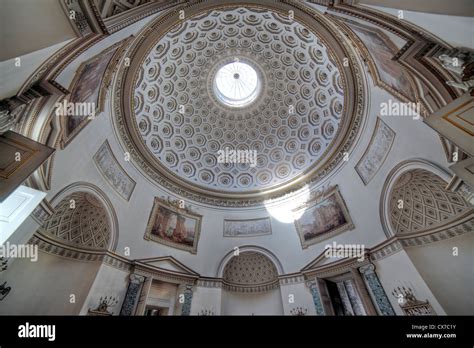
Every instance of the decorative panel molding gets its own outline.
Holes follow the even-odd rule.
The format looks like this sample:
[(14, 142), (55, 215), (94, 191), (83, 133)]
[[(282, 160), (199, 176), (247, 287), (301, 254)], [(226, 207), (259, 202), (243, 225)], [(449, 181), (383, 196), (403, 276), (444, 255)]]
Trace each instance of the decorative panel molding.
[(427, 124), (442, 136), (448, 139), (472, 157), (474, 157), (474, 97), (467, 93), (424, 119), (424, 122)]
[(107, 139), (100, 147), (93, 157), (95, 163), (99, 171), (103, 176), (104, 178), (119, 195), (126, 200), (129, 201), (135, 187), (136, 183), (127, 173), (118, 162), (113, 153)]
[(4, 200), (11, 193), (41, 165), (55, 150), (12, 131), (8, 131), (0, 136), (0, 202)]
[(111, 34), (129, 25), (155, 13), (162, 11), (185, 2), (184, 0), (94, 0), (88, 3), (93, 11), (97, 21), (102, 23), (107, 33)]
[(259, 218), (261, 219), (238, 220), (224, 220), (224, 228), (223, 233), (224, 237), (248, 237), (265, 235), (269, 235), (272, 233), (271, 228), (270, 218)]
[(366, 186), (376, 174), (384, 162), (389, 153), (395, 138), (395, 132), (384, 122), (379, 117), (377, 120), (376, 125), (369, 144), (363, 155), (355, 167), (356, 171)]
[(470, 186), (471, 190), (473, 190), (474, 188), (474, 156), (469, 158), (461, 161), (451, 166), (450, 169), (461, 179), (468, 185)]

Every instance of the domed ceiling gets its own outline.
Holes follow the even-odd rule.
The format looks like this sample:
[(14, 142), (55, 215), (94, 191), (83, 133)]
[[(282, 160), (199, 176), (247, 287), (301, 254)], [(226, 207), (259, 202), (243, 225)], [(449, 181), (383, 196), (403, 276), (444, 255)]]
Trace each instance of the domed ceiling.
[(152, 38), (135, 44), (133, 61), (126, 78), (131, 87), (122, 100), (126, 122), (125, 146), (132, 145), (132, 156), (141, 169), (156, 179), (156, 173), (187, 189), (223, 196), (237, 194), (244, 198), (246, 194), (256, 195), (284, 187), (334, 160), (334, 156), (353, 120), (354, 106), (345, 97), (347, 78), (340, 69), (341, 47), (336, 53), (325, 38), (298, 21), (269, 10), (248, 6), (215, 8), (210, 11), (197, 11), (196, 15), (171, 26), (162, 36), (157, 36), (158, 22), (154, 31), (147, 31)]
[[(241, 8), (217, 11), (184, 22), (177, 26), (158, 42), (147, 57), (140, 69), (135, 83), (134, 104), (134, 116), (144, 143), (165, 168), (190, 182), (206, 188), (233, 191), (246, 191), (267, 188), (290, 180), (318, 161), (336, 136), (343, 107), (343, 95), (341, 78), (338, 70), (328, 57), (328, 50), (315, 35), (296, 22), (286, 20), (278, 14)], [(222, 66), (236, 61), (234, 70), (239, 71), (238, 64), (255, 70), (262, 89), (255, 101), (242, 107), (230, 107), (219, 98), (213, 87), (216, 74)], [(227, 148), (233, 150), (256, 150), (257, 164), (253, 168), (251, 163), (218, 163), (218, 150)], [(242, 69), (243, 77), (251, 74)], [(240, 79), (230, 76), (230, 82)]]

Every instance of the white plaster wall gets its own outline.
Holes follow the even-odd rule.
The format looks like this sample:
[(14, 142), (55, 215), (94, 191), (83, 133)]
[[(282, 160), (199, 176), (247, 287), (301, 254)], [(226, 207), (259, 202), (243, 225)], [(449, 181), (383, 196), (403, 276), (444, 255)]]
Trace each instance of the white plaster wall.
[(2, 34), (0, 37), (0, 47), (2, 47), (0, 54), (0, 61), (9, 59), (20, 56), (75, 38), (76, 35), (68, 18), (59, 1), (55, 0), (42, 0), (38, 1), (26, 0), (2, 0), (0, 6), (0, 31)]
[[(17, 93), (27, 79), (39, 68), (41, 64), (67, 44), (71, 40), (69, 40), (20, 56), (20, 66), (16, 66), (16, 57), (0, 62), (0, 99), (11, 97)], [(2, 45), (1, 47), (6, 47)]]
[(221, 314), (222, 290), (223, 289), (219, 288), (195, 287), (193, 294), (191, 309), (191, 315), (198, 315), (201, 311), (208, 310), (212, 311), (216, 316)]
[[(455, 16), (429, 13), (411, 11), (407, 10), (403, 10), (403, 20), (407, 21), (415, 25), (420, 27), (433, 34), (450, 44), (456, 46), (474, 48), (474, 17)], [(398, 17), (399, 8), (392, 8), (369, 5), (366, 6)]]
[(223, 290), (222, 295), (222, 315), (284, 315), (280, 290), (279, 288), (268, 291), (257, 293), (250, 293), (232, 292)]
[(437, 315), (445, 315), (446, 313), (435, 297), (430, 289), (420, 275), (405, 251), (403, 250), (399, 252), (381, 260), (374, 262), (376, 268), (375, 270), (384, 289), (391, 303), (393, 308), (397, 315), (404, 315), (404, 314), (398, 303), (398, 299), (390, 293), (396, 288), (404, 286), (412, 289), (416, 298), (422, 301), (428, 300), (433, 308)]
[[(422, 277), (445, 310), (448, 315), (474, 315), (474, 299), (472, 295), (474, 292), (474, 233), (468, 233), (461, 236), (419, 247), (408, 248), (406, 251), (411, 260)], [(453, 256), (453, 248), (456, 247), (458, 252), (457, 256)]]
[(114, 297), (118, 300), (118, 304), (113, 307), (109, 308), (109, 312), (113, 313), (113, 315), (117, 315), (120, 313), (121, 307), (127, 291), (129, 283), (129, 272), (117, 269), (106, 264), (102, 264), (98, 271), (93, 284), (81, 310), (80, 315), (86, 315), (89, 309), (94, 309), (98, 306), (100, 297)]
[(30, 214), (8, 239), (7, 242), (17, 245), (20, 244), (26, 244), (30, 240), (34, 233), (40, 226), (34, 218), (32, 218)]
[(289, 284), (280, 286), (283, 307), (283, 311), (285, 315), (290, 315), (290, 311), (296, 307), (300, 307), (307, 310), (307, 315), (316, 315), (316, 312), (314, 304), (309, 288), (303, 283), (297, 283), (293, 284)]
[[(33, 315), (78, 315), (93, 283), (100, 264), (96, 262), (83, 262), (52, 255), (39, 251), (37, 262), (32, 262), (28, 259), (19, 259), (10, 260), (7, 270), (0, 274), (0, 280), (12, 288), (11, 292), (0, 302), (0, 314)], [(70, 294), (75, 294), (75, 303), (70, 303)]]

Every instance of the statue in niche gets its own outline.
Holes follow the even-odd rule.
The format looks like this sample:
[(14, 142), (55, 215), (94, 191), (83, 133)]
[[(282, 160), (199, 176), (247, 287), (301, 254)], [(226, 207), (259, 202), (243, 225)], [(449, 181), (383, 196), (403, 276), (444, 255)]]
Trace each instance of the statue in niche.
[(472, 81), (455, 82), (457, 81), (446, 81), (446, 84), (453, 87), (458, 88), (466, 92), (470, 90), (470, 89), (474, 87), (474, 80), (470, 80)]
[(443, 66), (445, 69), (455, 73), (457, 75), (461, 76), (463, 72), (463, 67), (466, 63), (463, 58), (454, 56), (450, 56), (447, 54), (443, 54), (438, 57), (438, 58), (441, 62)]
[(451, 80), (446, 82), (446, 84), (452, 87), (460, 89), (466, 92), (471, 91), (471, 95), (473, 94), (474, 80), (473, 78), (474, 74), (474, 52), (467, 49), (454, 49), (447, 53), (442, 54), (437, 57), (442, 64), (445, 69), (453, 73), (458, 76), (461, 81), (460, 82)]

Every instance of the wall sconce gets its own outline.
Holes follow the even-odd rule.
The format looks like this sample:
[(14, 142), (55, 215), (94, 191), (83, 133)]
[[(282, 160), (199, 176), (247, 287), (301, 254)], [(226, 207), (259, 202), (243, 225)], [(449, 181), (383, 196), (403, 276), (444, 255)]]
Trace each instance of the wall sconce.
[(111, 307), (113, 307), (118, 304), (118, 300), (114, 297), (110, 296), (105, 296), (107, 297), (100, 297), (99, 302), (99, 304), (97, 308), (93, 310), (89, 309), (88, 314), (91, 315), (101, 315), (105, 316), (112, 315), (112, 313), (107, 310)]
[(8, 265), (7, 266), (8, 261), (9, 260), (3, 257), (0, 257), (0, 272), (1, 272), (7, 269)]
[(4, 299), (9, 293), (11, 291), (11, 287), (10, 286), (6, 286), (7, 282), (5, 282), (1, 285), (0, 286), (0, 301)]
[(294, 316), (305, 316), (307, 313), (307, 308), (297, 307), (290, 310), (290, 314)]
[(212, 308), (211, 310), (205, 309), (201, 309), (201, 310), (198, 314), (198, 316), (212, 316), (216, 314), (212, 311)]

